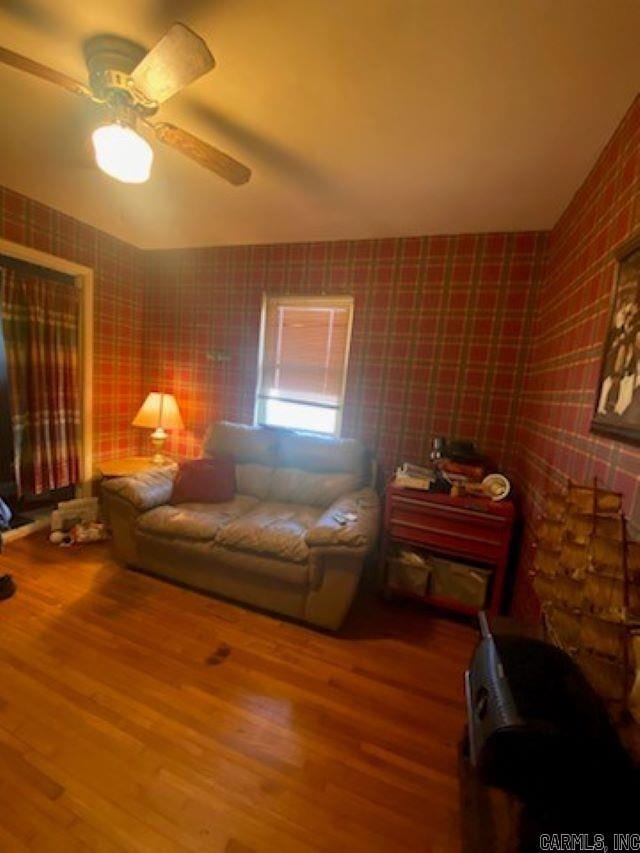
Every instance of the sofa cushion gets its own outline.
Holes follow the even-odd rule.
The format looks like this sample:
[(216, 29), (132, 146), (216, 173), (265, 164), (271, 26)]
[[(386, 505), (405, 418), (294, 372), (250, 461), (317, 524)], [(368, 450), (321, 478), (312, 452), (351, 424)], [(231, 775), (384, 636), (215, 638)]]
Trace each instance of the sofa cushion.
[(289, 589), (289, 594), (295, 590), (299, 594), (311, 588), (318, 588), (322, 578), (322, 567), (317, 561), (307, 561), (302, 563), (280, 560), (268, 555), (250, 553), (221, 546), (212, 541), (179, 539), (170, 539), (144, 531), (138, 531), (137, 536), (141, 557), (139, 561), (143, 567), (203, 589), (207, 589), (267, 608), (272, 607), (273, 595), (288, 594), (281, 588), (284, 583)]
[[(360, 442), (354, 439), (341, 439), (295, 433), (281, 433), (279, 445), (279, 467), (286, 467), (321, 473), (331, 473), (338, 472), (358, 475), (361, 480), (365, 477), (366, 450)], [(356, 488), (363, 483), (358, 482)]]
[(342, 495), (356, 490), (361, 484), (361, 478), (358, 474), (348, 473), (316, 473), (295, 468), (276, 468), (273, 475), (269, 497), (273, 501), (303, 504), (325, 508), (331, 504)]
[(233, 499), (236, 490), (235, 473), (235, 465), (232, 455), (225, 453), (216, 453), (210, 457), (180, 462), (174, 483), (170, 503), (175, 505), (187, 502), (194, 503), (216, 503), (227, 502)]
[(269, 496), (274, 468), (258, 464), (246, 463), (244, 464), (237, 464), (235, 471), (237, 491), (242, 494), (252, 495), (260, 500), (266, 500)]
[(216, 544), (252, 553), (268, 555), (281, 560), (296, 562), (305, 562), (309, 555), (309, 549), (305, 541), (306, 531), (313, 527), (322, 513), (317, 507), (268, 501), (259, 504), (241, 517), (234, 520), (220, 529), (216, 537)]
[(224, 452), (232, 454), (237, 463), (254, 463), (274, 468), (277, 463), (277, 433), (268, 429), (223, 421), (213, 424), (207, 432), (204, 443), (204, 455), (210, 455), (216, 452)]
[(236, 495), (233, 500), (221, 503), (182, 503), (177, 506), (163, 505), (150, 510), (141, 515), (137, 522), (137, 529), (148, 534), (176, 539), (195, 540), (212, 540), (224, 525), (250, 511), (258, 503), (254, 497), (243, 495)]

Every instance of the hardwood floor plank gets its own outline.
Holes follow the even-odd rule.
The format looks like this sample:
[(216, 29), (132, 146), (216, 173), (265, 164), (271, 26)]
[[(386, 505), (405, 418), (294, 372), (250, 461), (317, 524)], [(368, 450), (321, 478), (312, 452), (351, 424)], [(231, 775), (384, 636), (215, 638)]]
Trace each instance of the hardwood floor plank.
[(1, 558), (2, 570), (13, 572), (19, 593), (0, 605), (0, 794), (15, 807), (0, 814), (0, 849), (119, 851), (224, 851), (228, 853), (320, 851), (455, 851), (458, 847), (457, 743), (464, 723), (462, 675), (477, 636), (471, 627), (407, 605), (389, 605), (367, 596), (358, 601), (344, 629), (336, 636), (185, 589), (114, 564), (106, 544), (66, 550), (50, 546), (41, 534), (11, 543)]

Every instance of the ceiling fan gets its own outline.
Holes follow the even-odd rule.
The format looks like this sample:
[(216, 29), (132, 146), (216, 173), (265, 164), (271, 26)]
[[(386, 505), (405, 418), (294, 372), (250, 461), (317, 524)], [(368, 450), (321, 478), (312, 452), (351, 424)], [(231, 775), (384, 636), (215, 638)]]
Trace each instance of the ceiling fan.
[(214, 67), (214, 60), (204, 40), (182, 23), (174, 23), (156, 45), (148, 52), (128, 40), (110, 35), (95, 36), (85, 43), (84, 51), (89, 73), (89, 85), (0, 46), (0, 62), (60, 86), (73, 93), (105, 106), (109, 119), (93, 131), (92, 139), (97, 165), (110, 176), (126, 183), (142, 183), (148, 179), (153, 161), (153, 148), (139, 131), (141, 127), (161, 142), (175, 149), (234, 185), (239, 185), (249, 181), (251, 170), (228, 155), (182, 129), (168, 122), (151, 123), (150, 119), (157, 111), (162, 103)]

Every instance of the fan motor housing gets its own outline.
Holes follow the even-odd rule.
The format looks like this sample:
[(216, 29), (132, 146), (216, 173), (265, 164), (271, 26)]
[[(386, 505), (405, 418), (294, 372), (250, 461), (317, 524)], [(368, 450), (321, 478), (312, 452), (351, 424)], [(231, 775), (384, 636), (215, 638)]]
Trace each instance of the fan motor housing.
[(157, 104), (147, 101), (132, 87), (130, 75), (147, 53), (143, 47), (127, 39), (112, 35), (99, 35), (87, 40), (84, 44), (84, 53), (89, 72), (89, 80), (91, 88), (97, 98), (114, 106), (124, 102), (145, 115), (151, 115), (157, 111)]

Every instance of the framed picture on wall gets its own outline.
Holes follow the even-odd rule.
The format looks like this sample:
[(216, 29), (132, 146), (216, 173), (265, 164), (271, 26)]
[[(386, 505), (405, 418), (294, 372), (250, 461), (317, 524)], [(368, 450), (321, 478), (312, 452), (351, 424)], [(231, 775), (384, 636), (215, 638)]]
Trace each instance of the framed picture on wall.
[(640, 445), (640, 235), (630, 243), (626, 243), (618, 253), (611, 312), (606, 335), (594, 415), (591, 426), (593, 432)]

